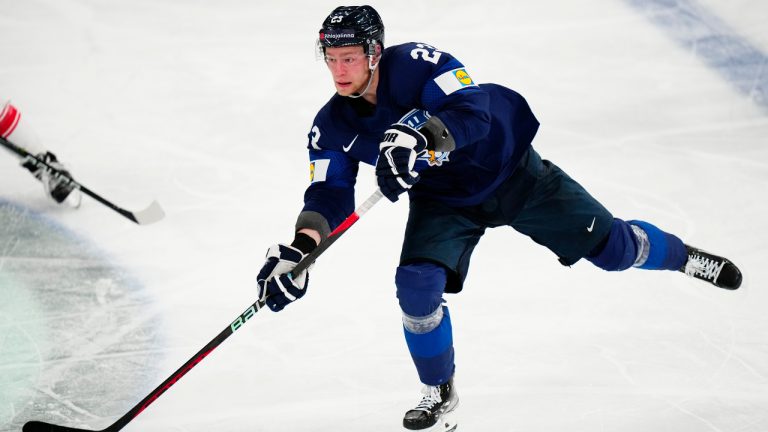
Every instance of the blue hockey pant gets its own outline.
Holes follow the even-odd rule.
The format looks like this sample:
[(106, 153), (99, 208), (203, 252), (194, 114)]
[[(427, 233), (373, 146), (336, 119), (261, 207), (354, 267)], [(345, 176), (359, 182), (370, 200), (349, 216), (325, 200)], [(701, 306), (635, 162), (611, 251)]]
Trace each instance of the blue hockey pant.
[(402, 311), (407, 344), (422, 381), (427, 384), (442, 383), (450, 377), (455, 369), (450, 317), (442, 299), (443, 292), (456, 293), (462, 290), (473, 250), (488, 228), (509, 226), (554, 252), (562, 264), (571, 265), (584, 258), (603, 269), (611, 271), (624, 270), (631, 267), (676, 270), (683, 266), (687, 258), (684, 244), (680, 239), (647, 222), (637, 220), (627, 221), (615, 218), (578, 183), (550, 161), (542, 160), (532, 148), (523, 158), (513, 174), (480, 204), (468, 207), (452, 207), (436, 200), (412, 199), (396, 280), (397, 293)]

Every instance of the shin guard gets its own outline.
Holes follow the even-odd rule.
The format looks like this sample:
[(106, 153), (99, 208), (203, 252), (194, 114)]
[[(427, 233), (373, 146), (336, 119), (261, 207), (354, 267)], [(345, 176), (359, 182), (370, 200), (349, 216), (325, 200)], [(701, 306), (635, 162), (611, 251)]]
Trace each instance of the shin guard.
[(421, 381), (429, 385), (438, 385), (447, 381), (454, 374), (454, 351), (452, 341), (452, 329), (448, 308), (442, 305), (442, 296), (447, 278), (446, 271), (443, 267), (430, 263), (404, 265), (398, 268), (396, 277), (397, 293), (403, 314), (403, 324), (405, 339)]
[(683, 266), (687, 258), (686, 250), (682, 241), (674, 235), (665, 232), (647, 222), (636, 220), (626, 222), (620, 219), (614, 219), (609, 235), (601, 251), (587, 258), (592, 264), (609, 271), (619, 271), (634, 267), (652, 270), (677, 270)]
[(687, 252), (684, 243), (676, 236), (665, 232), (653, 225), (647, 222), (636, 220), (627, 222), (634, 227), (639, 227), (647, 236), (648, 247), (646, 259), (639, 261), (635, 264), (638, 268), (654, 270), (678, 270), (686, 263), (687, 257)]

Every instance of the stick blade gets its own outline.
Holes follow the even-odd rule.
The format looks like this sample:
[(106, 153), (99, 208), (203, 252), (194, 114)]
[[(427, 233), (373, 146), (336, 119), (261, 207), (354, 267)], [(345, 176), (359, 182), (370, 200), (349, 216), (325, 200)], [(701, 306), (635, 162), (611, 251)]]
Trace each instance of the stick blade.
[(153, 201), (148, 207), (144, 209), (137, 212), (132, 213), (133, 218), (137, 224), (142, 225), (146, 225), (154, 223), (159, 221), (163, 219), (166, 214), (157, 201)]
[(25, 423), (22, 429), (23, 432), (98, 432), (92, 430), (73, 428), (51, 424), (49, 423), (38, 421), (30, 421)]

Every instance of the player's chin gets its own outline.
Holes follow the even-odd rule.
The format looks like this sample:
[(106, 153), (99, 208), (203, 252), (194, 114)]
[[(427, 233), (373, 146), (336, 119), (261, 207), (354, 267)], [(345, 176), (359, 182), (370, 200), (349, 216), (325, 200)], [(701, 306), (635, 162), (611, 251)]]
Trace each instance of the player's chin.
[(335, 85), (338, 94), (342, 96), (348, 96), (353, 94), (355, 89), (355, 85), (354, 87), (352, 83), (340, 83), (336, 82)]

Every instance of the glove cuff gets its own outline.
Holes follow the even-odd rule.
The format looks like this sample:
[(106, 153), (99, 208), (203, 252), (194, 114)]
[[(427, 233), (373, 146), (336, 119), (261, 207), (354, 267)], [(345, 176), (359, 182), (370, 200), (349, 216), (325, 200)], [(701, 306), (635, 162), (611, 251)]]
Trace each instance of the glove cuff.
[(268, 250), (266, 256), (267, 259), (276, 258), (280, 261), (286, 261), (290, 262), (297, 263), (305, 256), (302, 251), (292, 246), (285, 244), (280, 243), (271, 246)]
[(313, 250), (317, 247), (317, 245), (314, 239), (308, 235), (304, 233), (296, 233), (294, 239), (291, 244), (291, 246), (301, 251), (305, 255), (309, 254)]

